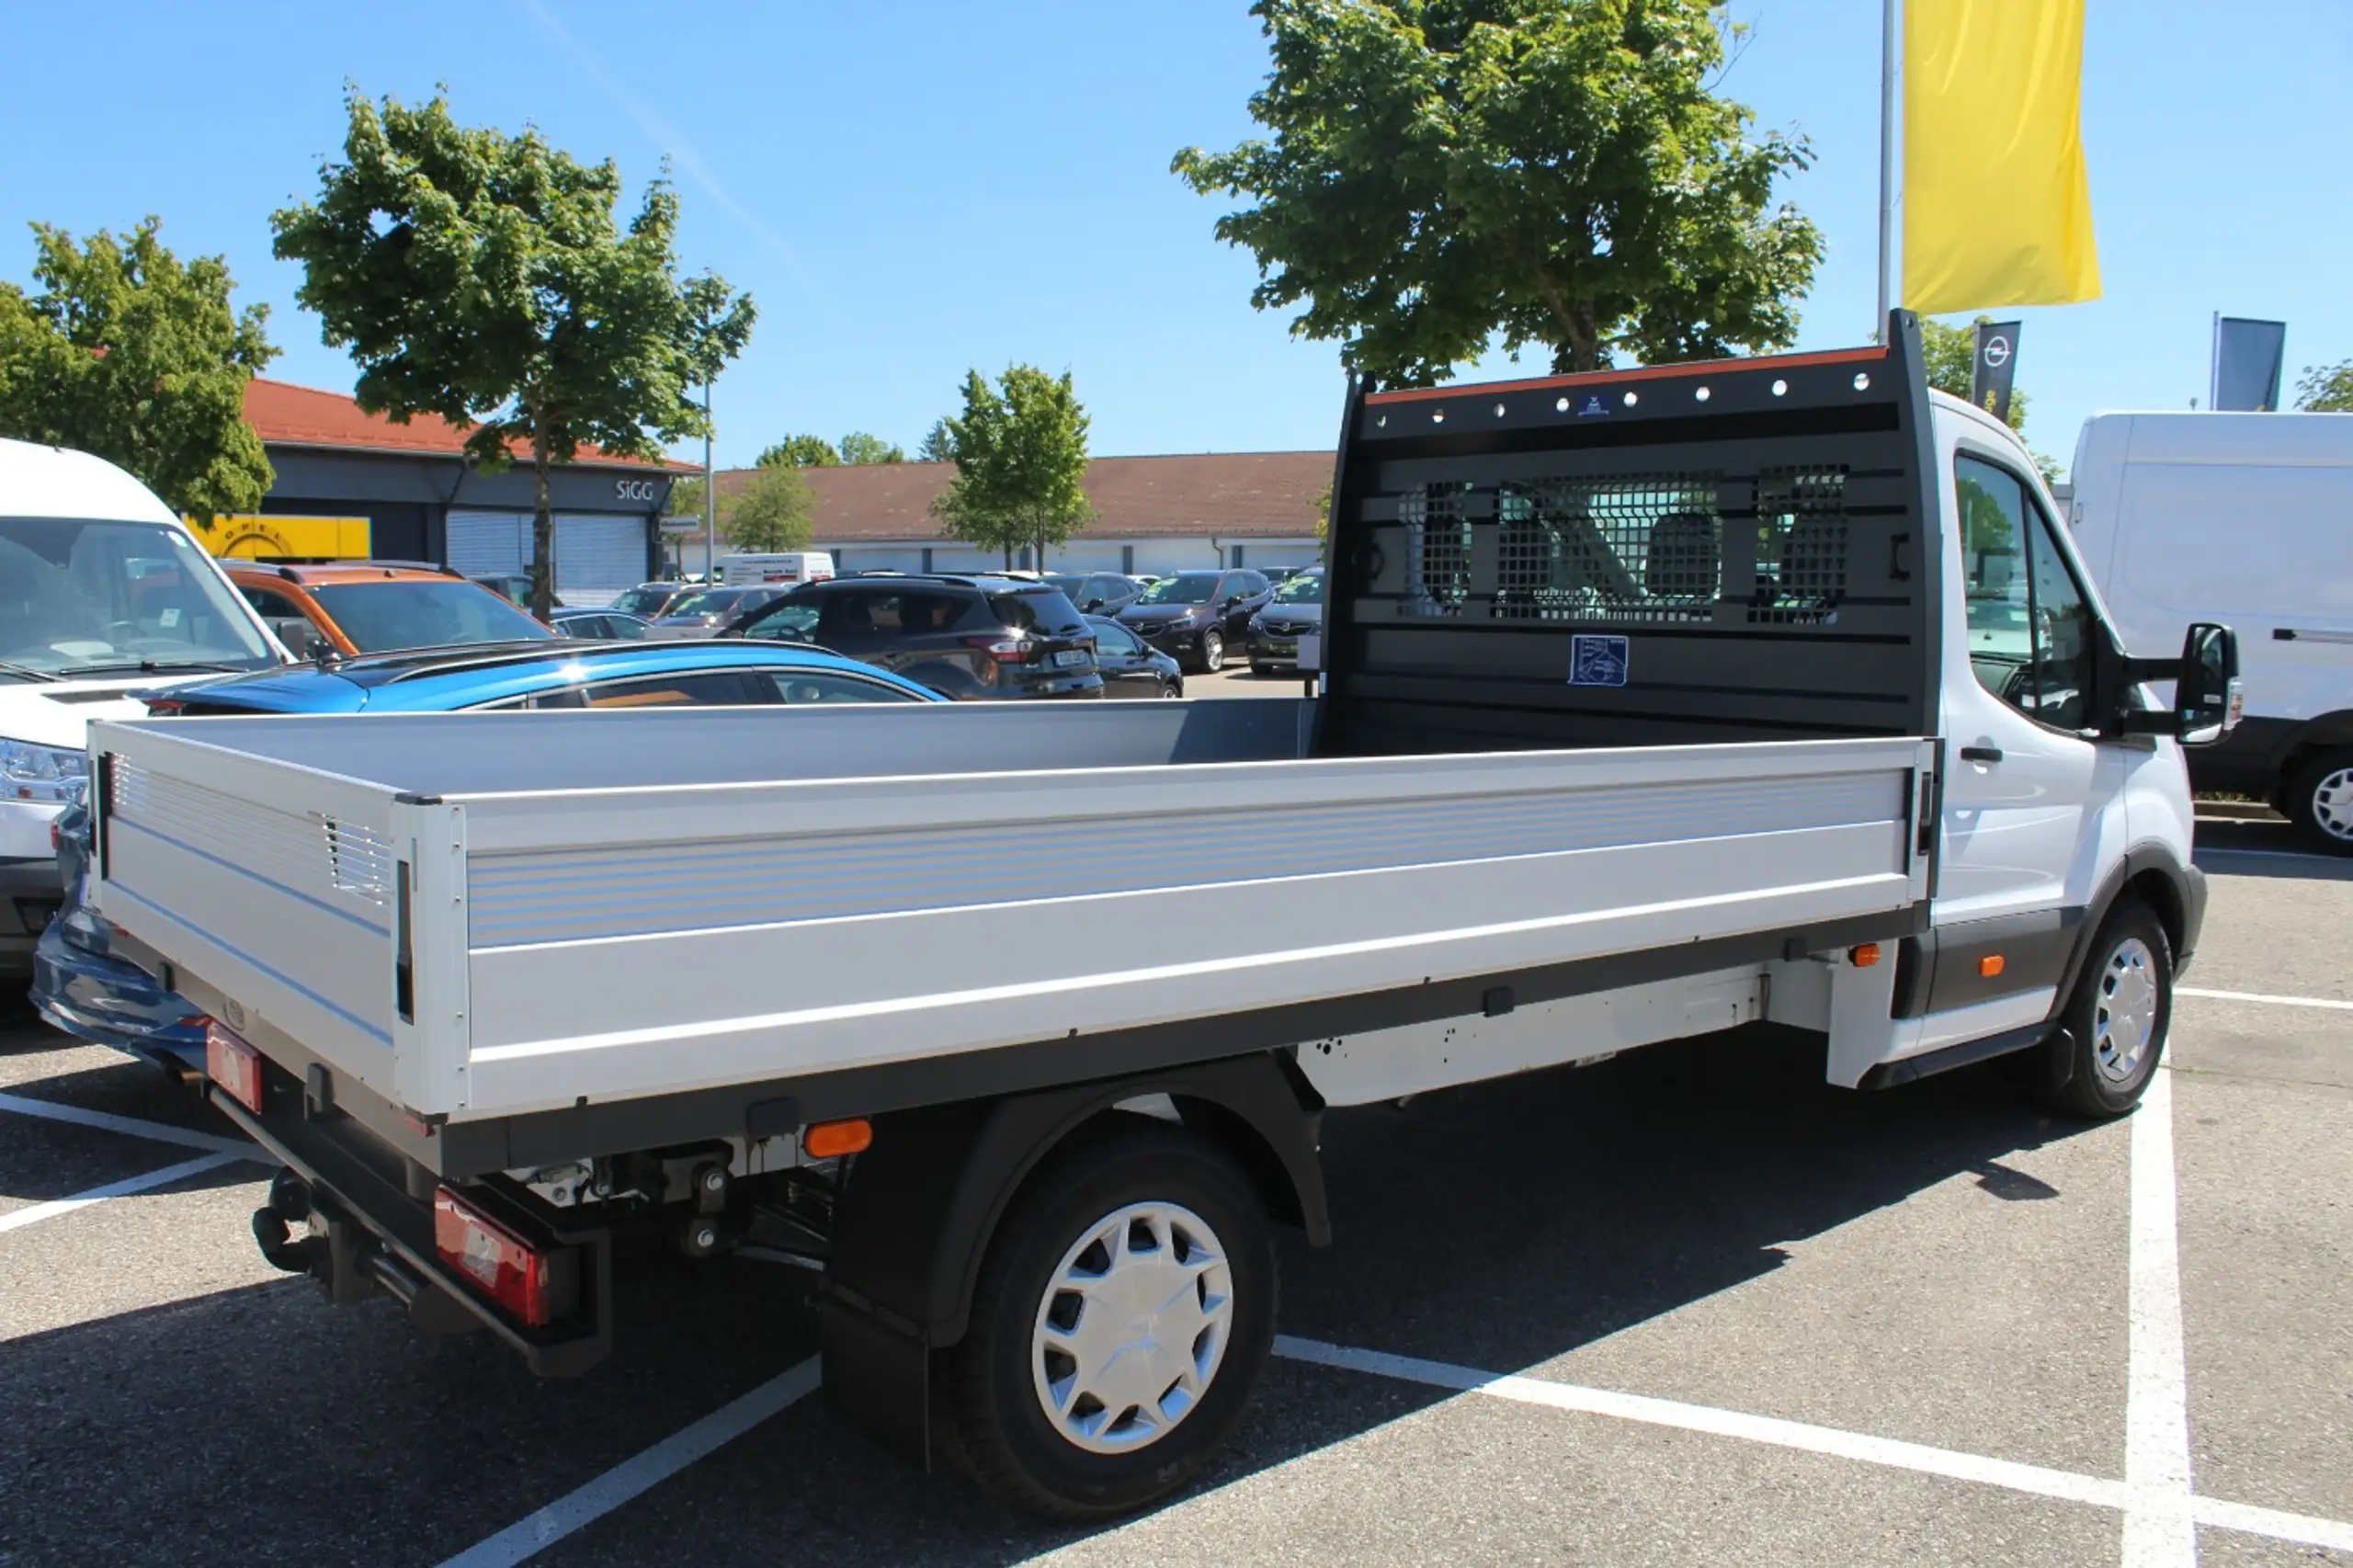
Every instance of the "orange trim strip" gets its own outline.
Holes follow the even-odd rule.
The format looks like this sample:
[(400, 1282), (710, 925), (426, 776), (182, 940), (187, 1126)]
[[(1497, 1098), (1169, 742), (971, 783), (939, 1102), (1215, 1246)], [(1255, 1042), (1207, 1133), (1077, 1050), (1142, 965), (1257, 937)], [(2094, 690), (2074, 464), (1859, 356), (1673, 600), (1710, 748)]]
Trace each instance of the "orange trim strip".
[(1672, 366), (1634, 368), (1512, 381), (1454, 384), (1427, 389), (1411, 389), (1368, 394), (1367, 405), (1424, 401), (1443, 398), (1555, 389), (1779, 368), (1883, 361), (1887, 356), (1884, 347), (1863, 348), (1708, 361)]

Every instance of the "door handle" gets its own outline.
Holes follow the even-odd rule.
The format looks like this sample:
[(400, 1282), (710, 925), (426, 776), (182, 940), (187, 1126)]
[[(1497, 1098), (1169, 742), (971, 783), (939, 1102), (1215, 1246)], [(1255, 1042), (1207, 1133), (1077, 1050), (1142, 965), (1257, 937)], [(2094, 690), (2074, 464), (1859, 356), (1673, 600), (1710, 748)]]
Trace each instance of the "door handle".
[(1960, 749), (1959, 755), (1964, 761), (1989, 764), (1999, 764), (2004, 758), (2005, 753), (2001, 748), (1988, 745), (1965, 745)]

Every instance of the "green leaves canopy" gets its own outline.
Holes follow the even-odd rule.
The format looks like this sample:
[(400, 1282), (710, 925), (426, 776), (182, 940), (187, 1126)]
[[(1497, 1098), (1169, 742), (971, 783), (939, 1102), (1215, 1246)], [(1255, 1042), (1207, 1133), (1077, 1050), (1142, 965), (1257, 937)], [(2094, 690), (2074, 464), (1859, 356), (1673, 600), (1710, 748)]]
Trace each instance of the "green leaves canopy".
[(2346, 413), (2353, 412), (2353, 360), (2346, 360), (2331, 366), (2307, 368), (2297, 382), (2297, 406), (2301, 411)]
[(764, 449), (756, 460), (757, 467), (828, 467), (839, 465), (843, 459), (831, 443), (814, 435), (791, 436)]
[(275, 478), (258, 437), (243, 415), (245, 386), (278, 353), (265, 340), (266, 305), (232, 312), (232, 278), (220, 256), (182, 263), (158, 240), (159, 220), (151, 216), (124, 239), (100, 230), (79, 247), (63, 230), (35, 222), (37, 294), (0, 281), (0, 435), (92, 452), (132, 472), (174, 509), (207, 521), (216, 513), (254, 512)]
[(1506, 351), (1540, 344), (1562, 372), (1600, 368), (1617, 349), (1654, 364), (1787, 345), (1797, 330), (1790, 301), (1807, 290), (1822, 251), (1818, 232), (1790, 206), (1768, 210), (1775, 178), (1811, 162), (1803, 139), (1749, 138), (1750, 111), (1707, 90), (1729, 31), (1709, 0), (1257, 0), (1274, 69), (1250, 112), (1274, 134), (1222, 153), (1180, 151), (1171, 166), (1199, 193), (1248, 197), (1255, 204), (1218, 220), (1217, 237), (1255, 252), (1262, 277), (1252, 301), (1262, 310), (1305, 303), (1293, 333), (1342, 342), (1345, 363), (1389, 385), (1432, 385), (1482, 353), (1497, 332)]
[(791, 466), (769, 465), (755, 469), (741, 490), (723, 501), (719, 518), (720, 528), (737, 549), (752, 552), (770, 552), (805, 549), (811, 541), (813, 499), (806, 483)]
[(976, 369), (967, 375), (961, 414), (944, 420), (947, 444), (959, 472), (931, 508), (953, 537), (1003, 551), (1008, 563), (1016, 548), (1036, 546), (1041, 563), (1046, 547), (1063, 542), (1094, 514), (1082, 484), (1088, 460), (1086, 437), (1089, 423), (1067, 372), (1056, 378), (1032, 366), (1010, 366), (994, 388)]
[(551, 602), (548, 469), (592, 442), (611, 452), (654, 458), (664, 444), (705, 433), (706, 417), (687, 389), (708, 381), (748, 340), (755, 307), (711, 275), (679, 280), (675, 248), (679, 203), (666, 179), (654, 182), (625, 232), (615, 222), (622, 178), (612, 161), (586, 166), (529, 130), (518, 135), (457, 125), (441, 96), (416, 108), (386, 97), (380, 108), (351, 91), (343, 162), (323, 165), (318, 199), (275, 213), (275, 253), (307, 268), (298, 300), (324, 318), (325, 341), (348, 347), (361, 370), (355, 393), (361, 406), (400, 422), (424, 412), (474, 428), (466, 449), (479, 466), (506, 466), (514, 443), (528, 443), (537, 483), (533, 608), (544, 615)]
[(848, 465), (904, 463), (906, 457), (904, 449), (866, 432), (851, 432), (842, 437), (838, 448), (842, 462)]

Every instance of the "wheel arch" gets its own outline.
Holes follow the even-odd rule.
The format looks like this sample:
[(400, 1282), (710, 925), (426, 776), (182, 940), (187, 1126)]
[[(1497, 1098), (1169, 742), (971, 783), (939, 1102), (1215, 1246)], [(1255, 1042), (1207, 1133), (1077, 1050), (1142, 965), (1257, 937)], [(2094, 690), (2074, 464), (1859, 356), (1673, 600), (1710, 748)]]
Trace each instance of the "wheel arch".
[(1331, 1228), (1317, 1142), (1323, 1102), (1285, 1053), (1263, 1051), (1110, 1080), (889, 1113), (874, 1119), (873, 1142), (848, 1175), (836, 1210), (833, 1250), (815, 1301), (828, 1401), (835, 1410), (904, 1454), (929, 1462), (930, 1357), (961, 1340), (969, 1325), (973, 1290), (990, 1241), (1026, 1182), (1081, 1130), (1139, 1098), (1165, 1094), (1187, 1128), (1236, 1159), (1276, 1218), (1302, 1228), (1313, 1244), (1326, 1244)]
[(2314, 755), (2336, 749), (2353, 749), (2353, 710), (2340, 710), (2319, 715), (2297, 725), (2274, 745), (2268, 761), (2269, 798), (2276, 807), (2283, 801), (2290, 777)]
[(2202, 922), (2206, 900), (2204, 875), (2193, 865), (2186, 864), (2171, 846), (2151, 840), (2132, 846), (2109, 871), (2089, 905), (2089, 917), (2082, 922), (2056, 991), (2049, 1018), (2054, 1021), (2061, 1017), (2092, 954), (2092, 949), (2119, 900), (2131, 895), (2150, 907), (2163, 927), (2172, 950), (2174, 971), (2178, 973), (2193, 955)]

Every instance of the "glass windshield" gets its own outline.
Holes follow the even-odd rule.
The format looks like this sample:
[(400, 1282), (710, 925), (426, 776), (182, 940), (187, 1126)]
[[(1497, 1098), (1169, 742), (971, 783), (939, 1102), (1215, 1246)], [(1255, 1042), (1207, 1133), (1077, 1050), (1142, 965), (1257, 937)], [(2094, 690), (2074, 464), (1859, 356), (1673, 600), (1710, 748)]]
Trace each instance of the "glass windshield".
[(1137, 602), (1144, 604), (1194, 604), (1208, 602), (1220, 578), (1214, 574), (1188, 574), (1164, 579), (1146, 589)]
[(661, 614), (664, 608), (681, 591), (674, 586), (647, 585), (627, 590), (617, 597), (610, 608), (620, 612), (642, 618), (651, 619)]
[(370, 653), (466, 643), (550, 639), (556, 633), (497, 596), (474, 584), (459, 581), (388, 580), (376, 582), (316, 585), (311, 591), (322, 608), (360, 652)]
[(1077, 575), (1049, 574), (1040, 580), (1070, 597), (1077, 597), (1086, 585), (1087, 579)]
[(246, 671), (280, 662), (209, 558), (181, 531), (154, 523), (0, 517), (0, 663), (51, 673), (149, 668), (219, 667)]
[(665, 612), (665, 617), (724, 617), (740, 608), (747, 591), (740, 588), (720, 588), (693, 594), (670, 606)]
[(1320, 573), (1302, 573), (1285, 581), (1278, 589), (1274, 597), (1276, 602), (1290, 604), (1320, 604), (1323, 600), (1324, 579)]

